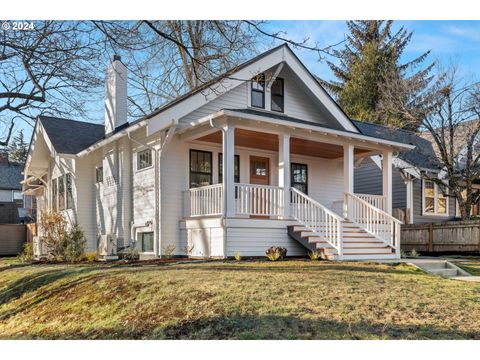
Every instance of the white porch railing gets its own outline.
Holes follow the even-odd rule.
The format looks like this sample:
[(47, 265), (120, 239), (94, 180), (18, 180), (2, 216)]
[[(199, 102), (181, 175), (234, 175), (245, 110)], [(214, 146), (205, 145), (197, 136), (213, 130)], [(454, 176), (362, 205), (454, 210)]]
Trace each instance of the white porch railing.
[(386, 197), (382, 195), (378, 195), (364, 194), (355, 193), (354, 195), (355, 195), (359, 198), (367, 202), (373, 206), (382, 210), (382, 211), (386, 211)]
[(291, 188), (290, 192), (291, 196), (291, 216), (307, 228), (316, 233), (336, 249), (339, 256), (342, 256), (343, 251), (342, 249), (343, 219), (338, 215), (326, 207), (294, 188)]
[(397, 219), (354, 194), (349, 193), (345, 193), (345, 202), (347, 205), (347, 218), (363, 228), (368, 232), (383, 241), (394, 249), (398, 255), (400, 251), (400, 228), (401, 222)]
[(235, 184), (236, 203), (235, 208), (236, 214), (241, 215), (268, 216), (281, 216), (284, 214), (283, 203), (284, 192), (283, 187), (251, 184)]
[(184, 216), (189, 217), (213, 215), (221, 215), (223, 212), (223, 188), (222, 184), (217, 184), (194, 188), (184, 191)]

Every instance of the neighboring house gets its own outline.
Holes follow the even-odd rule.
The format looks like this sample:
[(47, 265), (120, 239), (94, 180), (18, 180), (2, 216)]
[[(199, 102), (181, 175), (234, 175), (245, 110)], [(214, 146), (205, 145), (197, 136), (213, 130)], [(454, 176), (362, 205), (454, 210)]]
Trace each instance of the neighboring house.
[[(136, 246), (142, 257), (155, 257), (170, 253), (195, 257), (231, 257), (238, 251), (243, 256), (263, 256), (269, 246), (285, 246), (289, 255), (304, 255), (307, 249), (323, 248), (328, 257), (338, 259), (398, 258), (400, 246), (399, 222), (391, 216), (392, 192), (392, 156), (395, 152), (413, 149), (412, 145), (367, 134), (349, 119), (288, 47), (284, 44), (258, 56), (204, 86), (174, 100), (139, 120), (127, 123), (127, 70), (117, 55), (107, 71), (105, 124), (101, 125), (43, 116), (38, 116), (25, 168), (24, 191), (36, 195), (39, 209), (60, 210), (70, 222), (78, 223), (85, 230), (88, 251), (100, 250), (102, 257)], [(358, 158), (383, 155), (383, 192), (381, 196), (355, 196), (354, 191), (354, 163)], [(380, 197), (383, 209), (376, 207)]]
[[(379, 125), (355, 121), (356, 126), (365, 134), (415, 145), (415, 149), (408, 151), (402, 151), (395, 155), (392, 162), (392, 198), (393, 214), (406, 223), (425, 223), (443, 221), (454, 219), (457, 215), (456, 200), (453, 196), (446, 196), (437, 184), (425, 178), (426, 173), (430, 178), (437, 177), (441, 172), (442, 165), (438, 160), (431, 142), (413, 132), (399, 129), (394, 129)], [(355, 167), (355, 184), (354, 189), (356, 193), (375, 194), (382, 194), (382, 172), (379, 156), (373, 156), (365, 159)]]
[(33, 197), (22, 194), (22, 189), (21, 182), (23, 179), (22, 170), (23, 172), (23, 165), (8, 161), (8, 153), (0, 151), (0, 224), (13, 224), (25, 221), (34, 216), (32, 213), (32, 209), (35, 205)]

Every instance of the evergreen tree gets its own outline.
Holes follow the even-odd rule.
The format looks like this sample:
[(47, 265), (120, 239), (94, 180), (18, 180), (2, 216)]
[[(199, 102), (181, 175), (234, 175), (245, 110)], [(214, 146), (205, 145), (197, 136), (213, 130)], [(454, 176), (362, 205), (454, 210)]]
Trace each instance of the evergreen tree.
[(392, 27), (393, 21), (347, 21), (349, 31), (344, 48), (335, 51), (334, 55), (340, 59), (339, 65), (327, 62), (337, 80), (328, 82), (321, 81), (337, 99), (340, 105), (351, 118), (404, 128), (415, 128), (415, 124), (402, 118), (402, 115), (384, 108), (379, 109), (379, 105), (382, 101), (383, 88), (392, 81), (415, 79), (415, 87), (412, 96), (422, 93), (428, 86), (432, 78), (430, 74), (433, 64), (429, 65), (422, 69), (416, 70), (423, 65), (429, 53), (427, 52), (409, 62), (401, 64), (400, 59), (413, 34), (402, 27), (396, 32), (392, 34)]
[(22, 164), (24, 164), (27, 158), (28, 150), (28, 144), (24, 140), (23, 130), (20, 131), (13, 139), (8, 147), (9, 159), (12, 162), (16, 162)]

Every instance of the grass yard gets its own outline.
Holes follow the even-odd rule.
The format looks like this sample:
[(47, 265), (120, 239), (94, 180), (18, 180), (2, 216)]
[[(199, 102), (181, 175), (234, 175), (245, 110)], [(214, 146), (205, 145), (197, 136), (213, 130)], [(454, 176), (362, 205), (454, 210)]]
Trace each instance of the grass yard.
[(316, 262), (293, 260), (275, 263), (263, 261), (221, 262), (128, 266), (114, 266), (106, 264), (13, 266), (0, 259), (0, 338), (91, 339), (341, 339), (480, 339), (480, 284), (445, 279), (428, 275), (406, 265), (396, 265), (348, 262)]
[(455, 259), (453, 259), (454, 264), (455, 264), (463, 269), (472, 275), (476, 276), (480, 276), (480, 258), (478, 257), (459, 257)]

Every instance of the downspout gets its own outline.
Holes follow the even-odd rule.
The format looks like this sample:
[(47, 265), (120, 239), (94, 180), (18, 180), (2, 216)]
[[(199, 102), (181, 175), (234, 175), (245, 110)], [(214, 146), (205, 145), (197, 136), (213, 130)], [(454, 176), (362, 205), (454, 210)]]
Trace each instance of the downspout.
[[(159, 171), (160, 167), (160, 159), (162, 155), (163, 149), (167, 146), (171, 139), (178, 123), (178, 120), (172, 120), (172, 124), (166, 136), (164, 141), (160, 143), (160, 145), (158, 149), (145, 143), (143, 143), (131, 137), (131, 131), (127, 135), (130, 140), (142, 146), (144, 146), (150, 149), (154, 152), (155, 156), (155, 163), (154, 167), (155, 179), (154, 191), (155, 201), (155, 217), (154, 221), (155, 225), (155, 242), (154, 251), (156, 257), (160, 256), (160, 250), (161, 236), (160, 231), (161, 205), (160, 176), (161, 176)], [(135, 237), (134, 236), (133, 231), (141, 225), (134, 225), (134, 220), (131, 223), (131, 236)]]
[[(223, 233), (223, 257), (227, 259), (227, 241), (226, 236), (227, 238), (226, 223), (227, 200), (227, 197), (225, 191), (225, 186), (223, 186), (223, 206), (221, 218), (221, 225)], [(222, 133), (222, 139), (225, 139), (226, 135), (226, 131), (223, 127), (215, 126), (213, 122), (213, 121), (212, 117), (209, 121), (212, 128), (216, 128), (220, 130)], [(226, 176), (226, 169), (224, 165), (225, 164), (222, 164), (223, 170), (223, 177), (225, 180)], [(226, 162), (226, 154), (223, 154), (223, 161)]]

